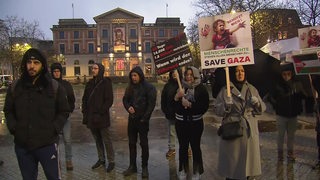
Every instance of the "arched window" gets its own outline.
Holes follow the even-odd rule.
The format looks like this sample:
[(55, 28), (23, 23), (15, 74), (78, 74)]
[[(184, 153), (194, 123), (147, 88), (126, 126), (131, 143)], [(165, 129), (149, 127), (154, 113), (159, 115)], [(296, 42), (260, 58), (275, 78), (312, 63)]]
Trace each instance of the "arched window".
[(79, 60), (75, 60), (74, 63), (74, 76), (80, 76), (81, 74), (80, 69), (80, 65)]

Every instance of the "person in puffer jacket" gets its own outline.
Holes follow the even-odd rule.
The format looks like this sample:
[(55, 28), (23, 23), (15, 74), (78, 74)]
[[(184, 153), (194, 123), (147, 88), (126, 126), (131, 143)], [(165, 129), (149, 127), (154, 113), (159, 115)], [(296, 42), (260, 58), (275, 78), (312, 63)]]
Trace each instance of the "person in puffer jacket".
[(8, 88), (5, 101), (4, 110), (7, 126), (10, 132), (14, 136), (15, 150), (19, 166), (23, 179), (37, 179), (39, 161), (47, 179), (53, 180), (61, 179), (58, 155), (58, 148), (59, 134), (62, 130), (70, 112), (65, 90), (58, 82), (53, 79), (48, 71), (47, 60), (38, 49), (32, 48), (25, 52), (22, 59), (21, 66), (21, 77)]

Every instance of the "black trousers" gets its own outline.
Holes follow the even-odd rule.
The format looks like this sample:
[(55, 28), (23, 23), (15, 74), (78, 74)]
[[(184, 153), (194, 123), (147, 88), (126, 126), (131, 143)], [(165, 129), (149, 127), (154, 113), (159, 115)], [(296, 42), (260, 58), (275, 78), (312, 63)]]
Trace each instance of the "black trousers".
[(176, 123), (176, 133), (178, 138), (179, 144), (179, 171), (185, 170), (184, 171), (188, 172), (189, 163), (188, 160), (188, 153), (189, 143), (190, 145), (192, 150), (193, 160), (193, 173), (197, 173), (201, 174), (204, 172), (203, 167), (202, 153), (200, 145), (201, 143), (201, 137), (203, 132), (204, 126), (202, 118), (201, 120), (193, 121), (183, 121), (177, 120)]
[(136, 166), (137, 150), (136, 143), (137, 145), (138, 135), (139, 137), (142, 154), (142, 167), (147, 167), (148, 165), (149, 154), (148, 139), (149, 123), (147, 122), (140, 122), (140, 120), (139, 119), (129, 118), (128, 123), (128, 133), (129, 143), (130, 161), (130, 165)]

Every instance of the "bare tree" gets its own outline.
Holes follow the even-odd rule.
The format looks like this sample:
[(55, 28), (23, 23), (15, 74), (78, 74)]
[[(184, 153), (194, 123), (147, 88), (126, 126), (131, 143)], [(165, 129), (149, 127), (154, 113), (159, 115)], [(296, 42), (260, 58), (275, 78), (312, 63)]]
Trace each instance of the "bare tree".
[[(18, 74), (19, 68), (19, 63), (22, 57), (23, 53), (27, 50), (27, 46), (33, 46), (36, 42), (36, 41), (40, 39), (44, 39), (44, 33), (39, 29), (39, 25), (38, 21), (30, 22), (16, 16), (8, 16), (0, 22), (0, 57), (1, 63), (10, 62), (12, 66), (11, 71), (15, 78)], [(19, 47), (18, 44), (23, 45)]]
[(320, 1), (318, 0), (295, 0), (296, 8), (299, 14), (302, 23), (313, 26), (320, 25)]

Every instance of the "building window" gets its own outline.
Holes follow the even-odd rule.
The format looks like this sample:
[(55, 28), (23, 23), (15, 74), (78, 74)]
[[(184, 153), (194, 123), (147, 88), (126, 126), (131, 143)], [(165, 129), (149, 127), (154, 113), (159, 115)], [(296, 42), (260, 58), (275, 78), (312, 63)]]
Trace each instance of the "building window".
[(291, 17), (289, 17), (288, 20), (288, 24), (292, 24), (293, 22)]
[(59, 39), (65, 39), (64, 31), (60, 31), (59, 34)]
[(66, 64), (64, 60), (62, 63), (61, 61), (62, 68), (62, 72), (63, 70), (62, 75), (65, 76), (66, 76)]
[(176, 29), (172, 30), (172, 33), (173, 37), (177, 36), (178, 35), (178, 31), (179, 30)]
[(74, 52), (75, 54), (79, 54), (80, 53), (80, 49), (79, 44), (74, 44)]
[(149, 42), (145, 42), (145, 52), (151, 52), (151, 43)]
[(278, 40), (281, 40), (282, 38), (282, 32), (280, 30), (278, 33)]
[(164, 29), (159, 29), (159, 37), (164, 37), (165, 36)]
[(88, 70), (90, 77), (92, 74), (92, 67), (95, 62), (93, 60), (89, 60), (88, 65)]
[(92, 43), (88, 43), (88, 49), (90, 54), (93, 54), (94, 52), (94, 44)]
[(145, 75), (151, 75), (152, 71), (152, 69), (151, 65), (146, 65), (145, 68)]
[(79, 31), (74, 31), (74, 39), (79, 39)]
[(108, 30), (107, 29), (103, 29), (102, 32), (102, 38), (108, 38)]
[(130, 38), (136, 38), (137, 37), (136, 30), (137, 29), (130, 29)]
[(288, 31), (284, 31), (282, 37), (283, 39), (287, 39), (288, 37), (287, 38), (288, 35)]
[(144, 61), (147, 63), (152, 63), (151, 59), (149, 58), (148, 58)]
[(65, 44), (59, 44), (59, 50), (60, 54), (65, 54)]
[(145, 36), (150, 36), (151, 35), (150, 30), (145, 30)]
[(79, 60), (75, 60), (74, 63), (74, 76), (78, 76), (81, 75), (80, 70), (80, 65)]
[(137, 46), (136, 42), (131, 42), (130, 45), (130, 51), (133, 52), (137, 52)]
[(103, 43), (102, 46), (102, 52), (104, 53), (108, 53), (109, 51), (108, 43)]
[(88, 31), (88, 38), (94, 38), (93, 35), (93, 31)]

